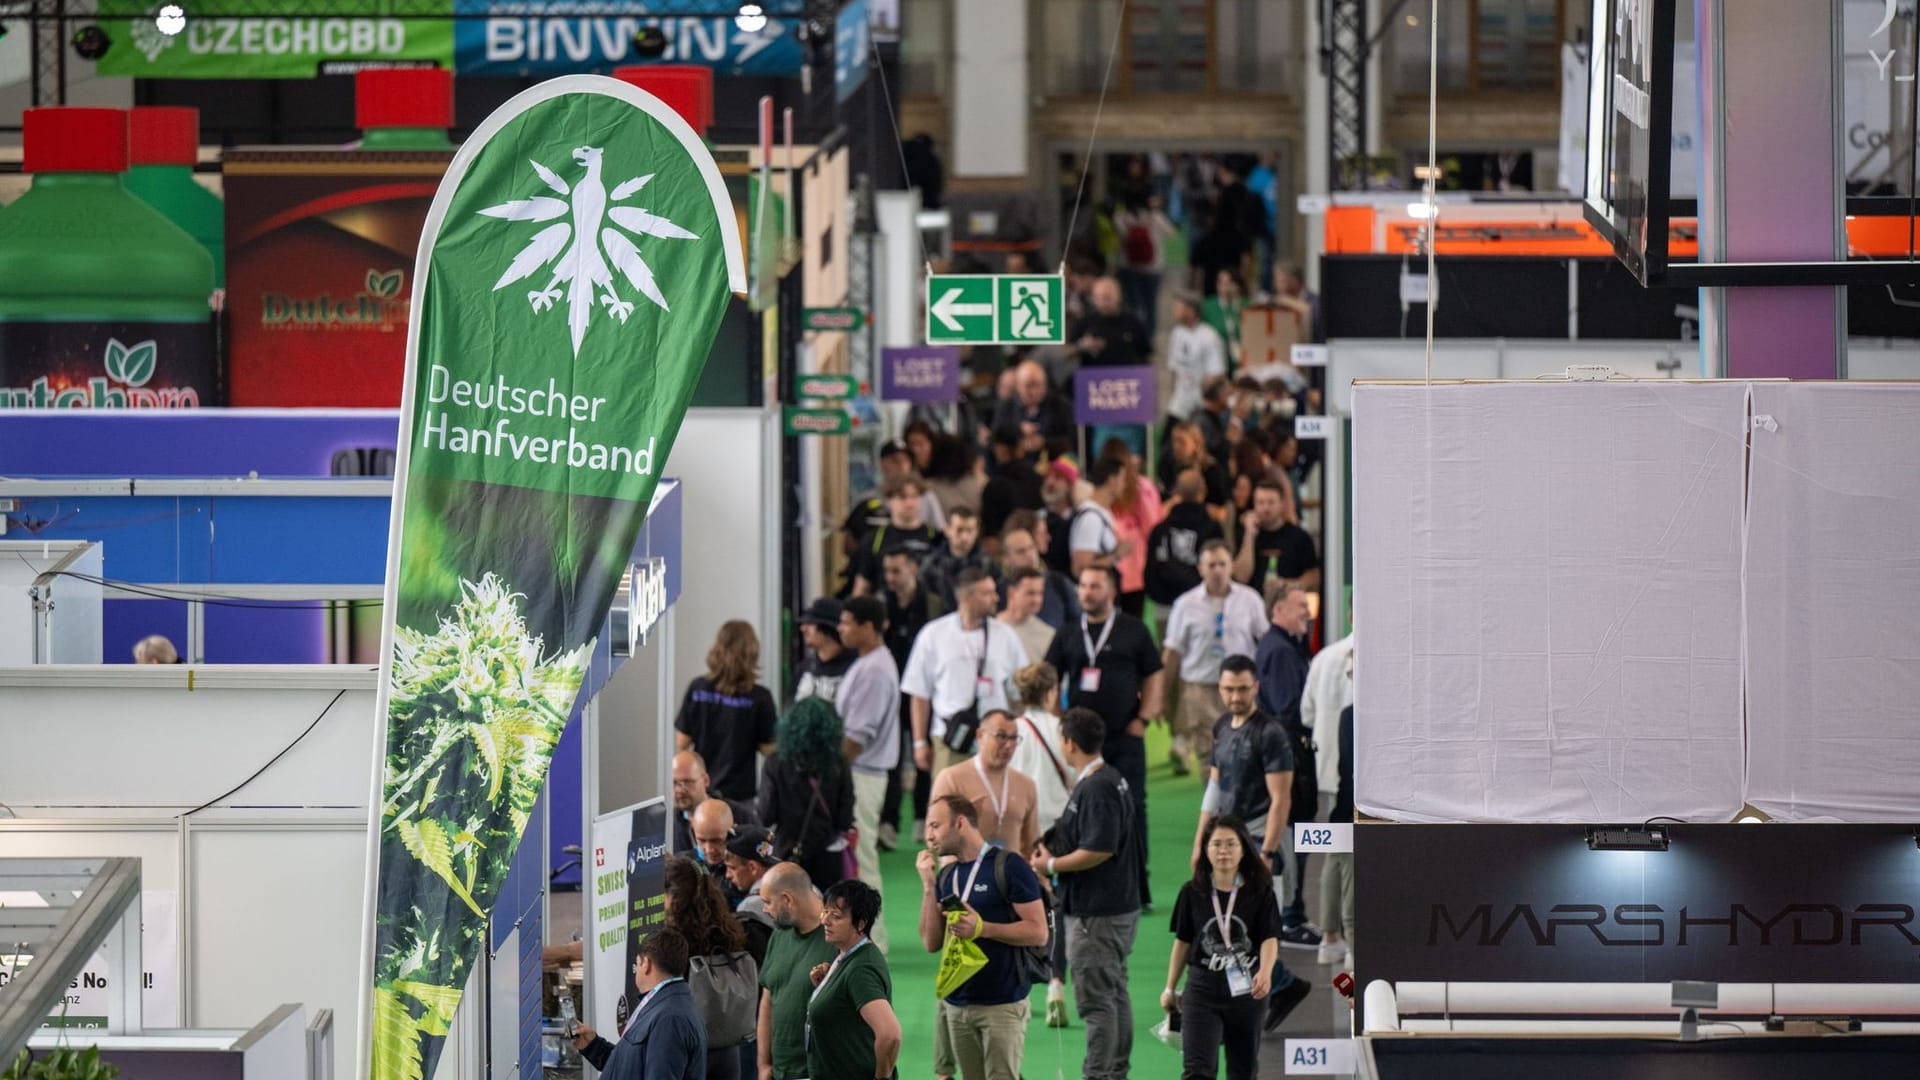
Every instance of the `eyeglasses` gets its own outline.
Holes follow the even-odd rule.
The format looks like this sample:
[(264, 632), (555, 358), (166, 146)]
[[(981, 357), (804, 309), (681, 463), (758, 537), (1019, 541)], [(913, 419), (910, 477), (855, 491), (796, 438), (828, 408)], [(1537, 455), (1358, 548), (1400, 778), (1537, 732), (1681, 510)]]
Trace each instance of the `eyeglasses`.
[(989, 734), (989, 738), (997, 742), (1018, 743), (1022, 737), (1018, 731), (1011, 733), (998, 732)]

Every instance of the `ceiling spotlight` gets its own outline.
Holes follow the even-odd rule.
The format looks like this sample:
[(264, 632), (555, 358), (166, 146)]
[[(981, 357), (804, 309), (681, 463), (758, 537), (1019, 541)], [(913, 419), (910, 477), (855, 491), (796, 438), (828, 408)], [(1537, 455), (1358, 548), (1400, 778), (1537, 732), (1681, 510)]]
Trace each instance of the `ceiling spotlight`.
[(664, 55), (668, 47), (668, 38), (658, 24), (643, 26), (635, 32), (633, 39), (633, 47), (636, 54), (643, 58), (656, 59)]
[(1587, 830), (1587, 846), (1592, 850), (1666, 851), (1669, 847), (1669, 837), (1666, 829), (1658, 826), (1646, 827), (1596, 827)]
[(155, 18), (155, 27), (163, 35), (171, 37), (180, 33), (186, 25), (186, 16), (184, 11), (178, 4), (167, 4), (160, 9)]
[(96, 61), (105, 55), (111, 47), (112, 42), (106, 31), (96, 25), (89, 24), (76, 30), (72, 38), (72, 45), (77, 55), (83, 59), (90, 61)]
[(760, 32), (767, 26), (769, 19), (763, 6), (759, 3), (747, 2), (741, 4), (735, 17), (736, 28), (744, 33), (754, 34)]

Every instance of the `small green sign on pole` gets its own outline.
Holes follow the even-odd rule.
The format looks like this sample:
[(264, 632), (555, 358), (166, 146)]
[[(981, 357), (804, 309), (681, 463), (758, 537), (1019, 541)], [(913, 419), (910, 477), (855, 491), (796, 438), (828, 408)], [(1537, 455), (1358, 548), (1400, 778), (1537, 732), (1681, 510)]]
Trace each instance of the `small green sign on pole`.
[(928, 344), (975, 344), (1034, 345), (1063, 343), (1065, 335), (1064, 280), (1061, 275), (930, 275), (926, 295), (926, 340)]
[(800, 400), (810, 399), (841, 400), (853, 398), (859, 393), (859, 382), (854, 376), (842, 374), (813, 374), (797, 373), (795, 377), (795, 399)]
[(853, 332), (862, 329), (865, 324), (865, 313), (859, 309), (848, 307), (831, 307), (827, 308), (802, 308), (802, 329), (808, 331)]
[(788, 406), (783, 411), (783, 431), (786, 436), (846, 435), (852, 430), (852, 417), (846, 410), (835, 408), (803, 408)]

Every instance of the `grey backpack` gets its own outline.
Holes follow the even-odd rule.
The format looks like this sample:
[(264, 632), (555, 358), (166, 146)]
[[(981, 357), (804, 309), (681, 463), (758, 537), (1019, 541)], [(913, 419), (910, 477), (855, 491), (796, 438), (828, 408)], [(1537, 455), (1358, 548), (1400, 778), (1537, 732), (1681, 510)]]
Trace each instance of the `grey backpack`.
[(754, 1037), (757, 1028), (759, 991), (757, 964), (746, 951), (729, 954), (691, 957), (687, 981), (697, 1009), (704, 1022), (710, 1049), (736, 1046)]

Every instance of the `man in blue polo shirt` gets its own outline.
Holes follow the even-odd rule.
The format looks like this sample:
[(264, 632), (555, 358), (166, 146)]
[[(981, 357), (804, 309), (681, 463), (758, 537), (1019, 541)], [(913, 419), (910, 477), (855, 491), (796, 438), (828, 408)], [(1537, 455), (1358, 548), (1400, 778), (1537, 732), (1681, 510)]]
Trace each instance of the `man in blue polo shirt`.
[[(975, 941), (989, 962), (952, 993), (938, 1007), (945, 1038), (936, 1042), (935, 1073), (950, 1077), (955, 1063), (963, 1080), (1019, 1080), (1032, 984), (1023, 948), (1047, 944), (1047, 928), (1039, 880), (1024, 858), (1001, 847), (988, 847), (979, 829), (977, 808), (964, 796), (948, 795), (931, 802), (926, 823), (929, 848), (919, 853), (917, 866), (924, 886), (919, 925), (923, 944), (929, 952), (941, 951), (949, 934)], [(941, 1043), (948, 1047), (951, 1063), (938, 1060)], [(945, 912), (955, 909), (961, 914), (950, 926)]]

